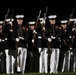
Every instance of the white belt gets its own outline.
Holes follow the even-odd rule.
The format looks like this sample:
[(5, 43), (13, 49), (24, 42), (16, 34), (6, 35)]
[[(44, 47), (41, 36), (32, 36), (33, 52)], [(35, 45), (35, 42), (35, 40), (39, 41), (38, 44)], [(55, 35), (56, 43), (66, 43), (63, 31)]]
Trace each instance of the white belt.
[(43, 37), (39, 36), (38, 35), (38, 39), (41, 39)]

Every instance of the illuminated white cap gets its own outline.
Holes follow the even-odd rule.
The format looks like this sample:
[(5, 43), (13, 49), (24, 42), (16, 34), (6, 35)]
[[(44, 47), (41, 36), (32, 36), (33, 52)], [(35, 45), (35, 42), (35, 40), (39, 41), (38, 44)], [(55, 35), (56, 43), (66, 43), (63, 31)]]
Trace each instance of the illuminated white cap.
[(8, 22), (11, 20), (9, 19), (4, 20), (7, 22)]
[(54, 19), (58, 16), (56, 15), (51, 15), (47, 17), (50, 19)]
[(72, 19), (68, 19), (71, 21), (76, 21), (76, 18), (70, 18)]
[(9, 19), (12, 21), (14, 21), (14, 19)]
[(5, 20), (7, 21), (5, 22), (14, 21), (14, 19), (9, 19), (11, 18)]
[(3, 24), (3, 21), (0, 21), (0, 24)]
[(28, 22), (28, 24), (35, 24), (35, 21), (30, 21), (32, 22)]
[(44, 18), (39, 18), (40, 21), (44, 20)]
[(65, 20), (63, 20), (59, 22), (63, 23), (67, 23), (69, 21)]
[(24, 15), (17, 15), (14, 17), (19, 18), (24, 18)]

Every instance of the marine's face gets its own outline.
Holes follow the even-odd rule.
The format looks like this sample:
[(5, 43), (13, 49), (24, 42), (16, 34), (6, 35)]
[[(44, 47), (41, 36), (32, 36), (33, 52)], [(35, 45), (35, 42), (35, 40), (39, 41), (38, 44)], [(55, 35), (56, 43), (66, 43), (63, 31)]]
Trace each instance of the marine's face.
[(49, 20), (50, 24), (55, 24), (56, 20)]
[(28, 27), (32, 30), (34, 30), (34, 25)]
[(17, 19), (17, 22), (20, 26), (23, 22), (23, 19)]
[(65, 24), (60, 25), (64, 28), (62, 29), (66, 29), (67, 25)]

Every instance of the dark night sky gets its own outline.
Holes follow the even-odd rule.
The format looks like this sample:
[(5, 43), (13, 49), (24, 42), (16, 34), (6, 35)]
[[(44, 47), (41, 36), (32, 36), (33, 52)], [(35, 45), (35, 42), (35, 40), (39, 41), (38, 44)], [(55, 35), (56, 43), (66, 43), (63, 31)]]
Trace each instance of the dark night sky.
[[(62, 19), (68, 19), (72, 11), (72, 9), (76, 7), (73, 3), (75, 2), (72, 0), (73, 1), (69, 0), (71, 1), (68, 0), (68, 4), (66, 1), (67, 0), (60, 0), (62, 1), (58, 0), (28, 0), (22, 1), (24, 0), (20, 1), (22, 0), (18, 0), (18, 2), (16, 2), (13, 0), (13, 2), (11, 1), (12, 2), (7, 5), (10, 7), (6, 7), (6, 4), (4, 8), (3, 6), (2, 9), (0, 6), (0, 20), (3, 20), (7, 12), (8, 8), (10, 8), (10, 12), (11, 14), (11, 10), (14, 9), (14, 16), (17, 14), (24, 14), (25, 16), (25, 20), (26, 22), (34, 20), (36, 20), (36, 19), (38, 15), (40, 9), (42, 11), (41, 16), (42, 17), (45, 11), (47, 5), (48, 7), (48, 9), (47, 16), (52, 14), (56, 14), (57, 16), (57, 20), (60, 21)], [(73, 16), (74, 17), (76, 17), (75, 12), (76, 14), (76, 8)], [(71, 5), (72, 2), (73, 5)]]

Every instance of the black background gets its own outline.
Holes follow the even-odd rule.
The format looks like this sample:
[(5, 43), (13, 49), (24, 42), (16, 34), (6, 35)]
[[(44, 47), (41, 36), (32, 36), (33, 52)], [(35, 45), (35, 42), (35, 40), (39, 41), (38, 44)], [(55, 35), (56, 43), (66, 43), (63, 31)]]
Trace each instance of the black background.
[[(24, 14), (25, 15), (24, 22), (27, 23), (29, 21), (34, 21), (32, 20), (36, 21), (36, 19), (39, 13), (39, 9), (40, 10), (42, 11), (41, 16), (42, 18), (43, 16), (43, 15), (46, 9), (46, 6), (48, 6), (47, 16), (54, 14), (58, 15), (57, 16), (57, 21), (59, 24), (59, 21), (65, 19), (69, 19), (70, 15), (72, 12), (73, 8), (75, 8), (76, 6), (74, 5), (76, 5), (74, 0), (17, 0), (19, 1), (12, 0), (14, 1), (10, 0), (9, 1), (11, 2), (8, 2), (2, 5), (0, 5), (0, 20), (4, 20), (4, 18), (7, 13), (8, 8), (10, 8), (10, 12), (8, 17), (10, 17), (12, 9), (14, 9), (13, 17), (15, 17), (15, 15), (20, 14)], [(76, 17), (75, 12), (76, 14), (76, 8), (75, 10), (72, 17)]]

